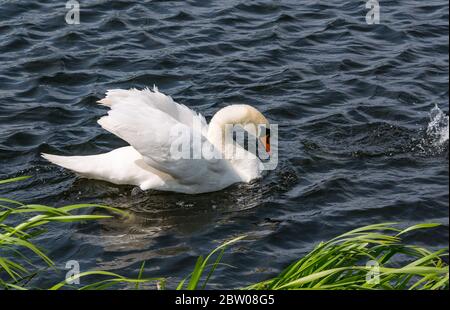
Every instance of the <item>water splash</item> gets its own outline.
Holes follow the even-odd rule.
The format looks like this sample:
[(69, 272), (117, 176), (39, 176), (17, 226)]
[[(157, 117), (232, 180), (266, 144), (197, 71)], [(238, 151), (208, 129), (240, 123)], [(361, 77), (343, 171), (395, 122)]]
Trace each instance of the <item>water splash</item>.
[(430, 111), (429, 116), (429, 122), (427, 126), (424, 130), (424, 136), (414, 148), (412, 149), (420, 154), (427, 156), (432, 156), (444, 154), (448, 156), (449, 138), (449, 116), (444, 113), (436, 104), (435, 107)]
[(436, 104), (435, 106), (430, 112), (430, 121), (427, 128), (426, 133), (429, 142), (435, 147), (440, 148), (448, 142), (449, 138), (449, 116), (444, 113)]

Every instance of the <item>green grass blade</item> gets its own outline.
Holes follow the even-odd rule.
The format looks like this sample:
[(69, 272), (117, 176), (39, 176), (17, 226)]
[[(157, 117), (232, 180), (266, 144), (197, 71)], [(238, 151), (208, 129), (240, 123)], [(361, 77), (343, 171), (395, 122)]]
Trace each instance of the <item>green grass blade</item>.
[[(138, 276), (138, 280), (140, 280), (142, 277), (144, 271), (145, 265), (145, 261), (143, 261), (140, 268)], [(135, 289), (138, 290), (139, 288), (140, 283), (138, 281), (135, 286)]]
[(11, 179), (0, 180), (0, 185), (6, 184), (9, 183), (16, 182), (28, 179), (32, 176), (19, 176), (21, 177), (9, 178)]
[(410, 232), (414, 230), (421, 229), (425, 229), (437, 227), (442, 225), (438, 223), (424, 223), (422, 224), (418, 224), (407, 228), (401, 231), (397, 234), (397, 236)]
[(204, 268), (203, 265), (204, 260), (202, 256), (199, 256), (195, 265), (194, 270), (190, 278), (190, 280), (187, 286), (187, 289), (190, 290), (194, 290), (196, 289), (202, 273)]

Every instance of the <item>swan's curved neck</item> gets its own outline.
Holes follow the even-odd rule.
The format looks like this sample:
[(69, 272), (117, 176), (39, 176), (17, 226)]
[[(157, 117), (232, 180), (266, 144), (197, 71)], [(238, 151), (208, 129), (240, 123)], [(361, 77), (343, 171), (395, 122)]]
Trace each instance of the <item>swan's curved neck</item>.
[(219, 150), (222, 152), (224, 148), (225, 140), (225, 136), (226, 134), (224, 126), (220, 123), (216, 122), (212, 123), (210, 123), (209, 126), (207, 136), (208, 140)]
[(248, 124), (252, 124), (256, 129), (258, 124), (267, 124), (267, 121), (261, 113), (253, 107), (246, 105), (231, 105), (219, 110), (210, 121), (209, 127), (207, 135), (208, 139), (219, 151), (223, 152), (230, 143), (233, 143), (232, 139), (227, 139), (227, 135), (233, 130), (233, 126), (239, 125), (245, 128)]
[(230, 115), (224, 112), (224, 108), (223, 110), (218, 111), (211, 120), (208, 129), (207, 137), (210, 142), (221, 152), (223, 152), (225, 148), (225, 145), (227, 142), (225, 138), (227, 134), (228, 125), (234, 125), (237, 120), (233, 119), (230, 119)]

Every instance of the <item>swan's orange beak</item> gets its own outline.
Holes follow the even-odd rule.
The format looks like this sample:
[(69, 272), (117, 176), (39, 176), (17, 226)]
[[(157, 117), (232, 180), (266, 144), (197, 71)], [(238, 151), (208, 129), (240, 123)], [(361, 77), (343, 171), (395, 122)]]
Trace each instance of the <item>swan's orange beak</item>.
[(263, 136), (261, 139), (267, 153), (270, 154), (271, 147), (270, 146), (270, 136)]

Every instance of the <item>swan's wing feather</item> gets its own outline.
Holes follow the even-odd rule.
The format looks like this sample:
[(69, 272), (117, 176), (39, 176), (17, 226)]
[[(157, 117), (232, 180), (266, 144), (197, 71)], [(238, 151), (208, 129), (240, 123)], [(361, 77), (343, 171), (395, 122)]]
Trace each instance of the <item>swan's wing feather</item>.
[(176, 103), (171, 97), (159, 92), (158, 88), (154, 85), (153, 90), (146, 88), (142, 90), (134, 89), (127, 90), (119, 89), (108, 90), (105, 98), (101, 99), (98, 103), (112, 108), (117, 105), (121, 105), (127, 102), (138, 102), (143, 105), (146, 105), (161, 111), (167, 114), (176, 120), (190, 127), (193, 127), (193, 120), (199, 121), (201, 125), (203, 134), (206, 135), (208, 126), (204, 116), (196, 112), (184, 105)]
[[(177, 130), (182, 130), (191, 136), (195, 130), (182, 122), (154, 106), (142, 100), (136, 100), (136, 97), (123, 97), (123, 99), (112, 104), (107, 116), (102, 117), (98, 122), (103, 128), (126, 141), (140, 153), (147, 164), (180, 180), (188, 182), (199, 178), (208, 171), (213, 163), (213, 160), (199, 159), (176, 159), (171, 153), (171, 146), (179, 136), (174, 135), (174, 129), (176, 125)], [(200, 133), (201, 143), (209, 143), (207, 139)], [(189, 139), (189, 148), (192, 148), (192, 139)]]

